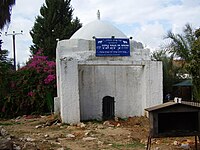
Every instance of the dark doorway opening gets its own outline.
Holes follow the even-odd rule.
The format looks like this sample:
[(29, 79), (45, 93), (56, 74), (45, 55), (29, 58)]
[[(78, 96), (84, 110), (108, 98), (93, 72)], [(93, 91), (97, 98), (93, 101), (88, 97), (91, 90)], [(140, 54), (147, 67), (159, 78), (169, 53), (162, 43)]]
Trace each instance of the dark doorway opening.
[(103, 120), (107, 120), (112, 119), (115, 117), (115, 106), (114, 102), (115, 104), (114, 97), (109, 96), (105, 96), (103, 99), (103, 103), (102, 101), (103, 105), (103, 110), (102, 108), (103, 113), (103, 117), (102, 115)]

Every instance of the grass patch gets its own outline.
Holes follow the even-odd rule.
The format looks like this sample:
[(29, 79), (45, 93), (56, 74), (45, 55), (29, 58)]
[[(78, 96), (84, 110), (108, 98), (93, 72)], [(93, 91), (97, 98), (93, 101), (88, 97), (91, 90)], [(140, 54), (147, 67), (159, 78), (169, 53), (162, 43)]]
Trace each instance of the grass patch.
[(134, 143), (127, 144), (126, 147), (129, 148), (133, 148), (137, 147), (144, 148), (145, 146), (145, 145), (139, 142), (132, 142)]
[(135, 141), (135, 142), (124, 144), (120, 144), (114, 143), (113, 142), (112, 147), (117, 149), (130, 148), (130, 149), (135, 148), (145, 148), (145, 145), (139, 142)]
[(0, 122), (0, 126), (10, 126), (19, 124), (23, 124), (19, 122), (10, 123), (6, 122), (5, 123), (1, 122)]
[(119, 144), (116, 143), (112, 144), (113, 149), (114, 148), (120, 149), (125, 146), (123, 145), (125, 144)]

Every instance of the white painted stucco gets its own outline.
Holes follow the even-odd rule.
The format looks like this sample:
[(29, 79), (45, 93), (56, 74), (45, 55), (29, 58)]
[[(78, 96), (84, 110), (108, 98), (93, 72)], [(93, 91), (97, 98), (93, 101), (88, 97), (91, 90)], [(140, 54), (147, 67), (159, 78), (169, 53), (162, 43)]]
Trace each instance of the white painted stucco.
[(60, 110), (62, 121), (68, 123), (76, 123), (82, 120), (97, 119), (102, 120), (102, 101), (103, 97), (108, 96), (114, 97), (115, 101), (115, 116), (123, 118), (131, 116), (139, 116), (144, 115), (144, 109), (151, 106), (162, 103), (162, 63), (157, 61), (150, 61), (149, 50), (147, 49), (134, 49), (132, 48), (130, 57), (96, 57), (95, 52), (94, 41), (69, 39), (71, 40), (66, 40), (58, 42), (57, 50), (59, 53), (57, 57), (57, 77), (58, 95), (60, 102)]
[(74, 35), (72, 35), (71, 39), (78, 39), (93, 40), (93, 37), (103, 38), (112, 37), (110, 36), (115, 36), (117, 38), (127, 38), (125, 34), (108, 22), (99, 20), (96, 20), (87, 24), (83, 27), (78, 30)]
[[(127, 57), (95, 57), (95, 40), (91, 38), (91, 35), (99, 36), (101, 35), (100, 30), (91, 31), (90, 29), (94, 26), (87, 26), (84, 32), (77, 31), (70, 40), (63, 40), (58, 42), (56, 52), (57, 91), (58, 93), (55, 99), (54, 111), (61, 114), (62, 121), (66, 123), (77, 123), (82, 120), (97, 119), (102, 120), (102, 99), (106, 96), (114, 97), (115, 103), (115, 116), (118, 117), (124, 118), (132, 116), (139, 116), (144, 115), (144, 109), (148, 107), (162, 103), (162, 63), (157, 61), (150, 61), (150, 49), (144, 49), (142, 44), (136, 41), (130, 40), (131, 54)], [(108, 31), (107, 25), (104, 26), (106, 32), (101, 34), (106, 36), (117, 35), (118, 31), (114, 29)], [(124, 37), (124, 34), (119, 33), (119, 37)], [(101, 21), (97, 21), (100, 25), (102, 27)], [(109, 35), (105, 34), (109, 31)]]
[(143, 115), (142, 107), (141, 102), (142, 92), (142, 80), (143, 66), (114, 66), (110, 65), (106, 66), (99, 66), (94, 64), (95, 65), (85, 65), (79, 67), (79, 83), (81, 114), (81, 119), (85, 120), (94, 119), (100, 119), (101, 121), (102, 115), (102, 99), (106, 96), (110, 96), (115, 98), (115, 115), (119, 117), (123, 118), (131, 116), (138, 116)]
[(62, 121), (68, 123), (76, 123), (79, 119), (80, 121), (80, 113), (79, 98), (79, 94), (78, 81), (76, 77), (78, 77), (78, 64), (77, 60), (71, 57), (67, 58), (64, 58), (64, 59), (60, 61), (60, 75), (61, 73), (60, 80), (60, 111), (62, 117)]

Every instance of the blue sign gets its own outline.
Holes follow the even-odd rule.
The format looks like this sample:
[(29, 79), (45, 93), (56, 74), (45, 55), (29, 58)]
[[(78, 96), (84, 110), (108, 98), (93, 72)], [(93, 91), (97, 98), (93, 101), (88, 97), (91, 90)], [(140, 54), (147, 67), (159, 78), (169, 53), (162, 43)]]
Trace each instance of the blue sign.
[(96, 38), (96, 56), (130, 56), (130, 46), (128, 37), (127, 39), (123, 38), (125, 39), (119, 38)]

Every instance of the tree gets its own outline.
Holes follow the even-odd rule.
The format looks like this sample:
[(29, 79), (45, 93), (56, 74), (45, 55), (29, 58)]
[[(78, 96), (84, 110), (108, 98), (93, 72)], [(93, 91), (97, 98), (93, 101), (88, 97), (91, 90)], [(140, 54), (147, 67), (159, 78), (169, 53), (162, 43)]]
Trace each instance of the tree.
[(12, 7), (15, 3), (15, 0), (1, 0), (0, 3), (0, 29), (3, 29), (4, 26), (10, 23), (10, 19)]
[(151, 56), (151, 60), (156, 61), (162, 61), (163, 67), (163, 97), (164, 95), (163, 99), (166, 100), (165, 97), (168, 94), (173, 95), (173, 85), (178, 82), (182, 80), (177, 74), (179, 74), (182, 70), (182, 68), (178, 67), (175, 64), (174, 66), (173, 60), (174, 58), (172, 54), (170, 55), (166, 53), (168, 52), (162, 49), (158, 51), (154, 51)]
[[(2, 43), (3, 43), (1, 39), (0, 40), (0, 50), (1, 52)], [(0, 31), (0, 36), (1, 38), (1, 34), (2, 34)]]
[(183, 35), (179, 34), (175, 34), (170, 31), (168, 32), (166, 38), (167, 38), (171, 39), (171, 43), (167, 46), (167, 50), (171, 53), (178, 57), (179, 57), (187, 62), (190, 62), (192, 57), (191, 58), (192, 53), (191, 52), (191, 48), (195, 39), (195, 35), (193, 30), (191, 26), (192, 25), (186, 24), (184, 29), (183, 30)]
[(56, 47), (57, 39), (61, 40), (65, 39), (69, 39), (73, 33), (77, 31), (82, 25), (81, 25), (79, 20), (77, 17), (74, 19), (72, 18), (73, 12), (73, 10), (70, 4), (70, 0), (45, 0), (46, 4), (45, 4), (41, 7), (40, 12), (41, 16), (37, 16), (35, 23), (30, 33), (32, 37), (34, 43), (31, 47), (31, 52), (32, 54), (36, 54), (37, 50), (41, 47), (44, 51), (44, 55), (49, 57), (51, 59), (55, 59), (56, 53)]
[[(53, 111), (53, 99), (56, 95), (56, 63), (53, 61), (49, 61), (47, 56), (43, 56), (42, 50), (39, 50), (27, 63), (26, 65), (14, 72), (9, 75), (9, 81), (7, 76), (5, 79), (8, 80), (7, 88), (8, 93), (5, 97), (0, 97), (0, 110), (0, 117), (15, 117), (20, 115), (39, 114), (48, 113)], [(2, 86), (0, 83), (0, 88)], [(0, 91), (0, 96), (2, 94)]]
[(187, 67), (189, 71), (192, 76), (194, 86), (193, 88), (193, 92), (195, 97), (199, 102), (200, 100), (200, 29), (199, 29), (195, 31), (195, 34), (196, 38), (191, 48), (192, 58), (189, 65)]
[(0, 105), (1, 107), (2, 100), (8, 95), (9, 87), (9, 76), (11, 71), (12, 73), (12, 64), (11, 60), (7, 58), (8, 54), (8, 51), (6, 50), (2, 50), (1, 47), (2, 42), (0, 39)]
[(184, 29), (183, 31), (183, 35), (179, 34), (175, 34), (170, 31), (167, 35), (166, 38), (172, 39), (170, 44), (167, 48), (168, 51), (178, 57), (179, 57), (186, 62), (183, 65), (183, 66), (188, 72), (191, 75), (193, 84), (193, 88), (194, 98), (199, 101), (200, 101), (200, 66), (199, 68), (200, 60), (200, 29), (196, 30), (195, 32), (189, 24), (186, 24)]

